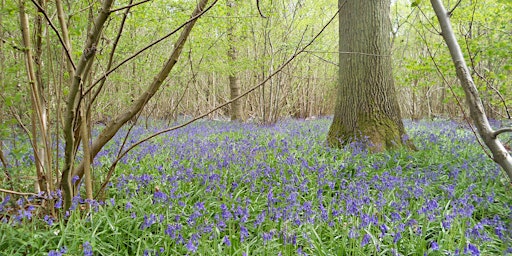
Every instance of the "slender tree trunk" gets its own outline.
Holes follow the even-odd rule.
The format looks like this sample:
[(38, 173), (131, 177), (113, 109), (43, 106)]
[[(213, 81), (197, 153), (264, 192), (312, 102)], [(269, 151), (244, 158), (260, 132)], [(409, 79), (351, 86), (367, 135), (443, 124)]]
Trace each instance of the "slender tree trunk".
[(78, 118), (76, 111), (78, 107), (79, 97), (79, 90), (82, 85), (83, 81), (86, 81), (88, 75), (87, 73), (96, 53), (96, 48), (105, 22), (110, 14), (110, 9), (113, 3), (113, 0), (104, 0), (100, 11), (94, 22), (94, 26), (89, 30), (83, 53), (78, 64), (69, 90), (63, 130), (65, 142), (65, 161), (62, 173), (61, 185), (63, 192), (64, 210), (69, 209), (73, 195), (73, 187), (71, 182), (73, 175), (73, 167), (75, 155), (75, 151), (78, 143), (78, 138), (75, 138), (74, 132), (80, 130), (80, 122), (77, 122)]
[(31, 119), (32, 125), (31, 124), (32, 143), (34, 155), (38, 185), (35, 189), (38, 193), (40, 190), (47, 191), (47, 178), (44, 171), (47, 166), (44, 149), (46, 147), (41, 148), (41, 144), (45, 145), (45, 134), (46, 130), (45, 113), (45, 108), (42, 102), (40, 87), (38, 76), (36, 76), (36, 67), (34, 64), (34, 57), (32, 51), (32, 46), (30, 38), (29, 25), (28, 17), (25, 10), (25, 2), (20, 0), (19, 5), (20, 22), (22, 33), (27, 74), (30, 86), (31, 103), (32, 105)]
[(339, 147), (344, 144), (359, 140), (367, 139), (372, 150), (379, 151), (394, 147), (402, 144), (402, 138), (405, 133), (395, 91), (391, 65), (391, 46), (390, 35), (391, 31), (390, 14), (390, 0), (363, 1), (357, 0), (339, 0), (340, 11), (339, 16), (339, 86), (334, 118), (328, 134), (328, 145)]
[[(235, 32), (235, 27), (237, 23), (235, 21), (237, 12), (237, 8), (236, 4), (234, 0), (227, 0), (228, 13), (228, 17), (232, 17), (232, 20), (229, 20), (229, 25), (227, 33), (228, 43), (229, 41), (228, 57), (230, 61), (231, 65), (231, 71), (229, 75), (229, 79), (230, 97), (232, 99), (236, 98), (240, 95), (241, 91), (240, 78), (239, 79), (238, 69), (236, 65), (237, 57), (236, 41)], [(238, 99), (230, 105), (230, 115), (232, 121), (243, 121), (244, 117), (243, 118), (242, 100)]]
[(492, 153), (494, 161), (500, 165), (508, 176), (512, 183), (512, 158), (497, 136), (503, 133), (512, 132), (512, 127), (503, 128), (497, 131), (493, 130), (488, 121), (481, 98), (471, 76), (463, 55), (452, 29), (449, 17), (450, 13), (447, 12), (440, 0), (431, 0), (431, 3), (440, 23), (442, 31), (442, 35), (449, 49), (456, 71), (458, 77), (464, 90), (466, 97), (466, 102), (469, 106), (470, 111), (470, 115), (474, 122), (483, 141)]
[[(12, 182), (11, 176), (8, 169), (8, 164), (7, 160), (4, 155), (3, 150), (3, 142), (1, 138), (0, 139), (0, 162), (2, 163), (3, 167), (4, 173), (9, 184), (12, 186)], [(4, 58), (5, 60), (3, 49), (3, 40), (0, 40), (0, 91), (5, 92), (4, 73)], [(1, 107), (0, 110), (0, 121), (1, 123), (4, 119), (4, 112), (5, 114), (3, 107)], [(4, 38), (3, 28), (4, 27), (0, 26), (0, 38)], [(0, 9), (3, 9), (5, 5), (5, 0), (1, 0), (0, 3)], [(2, 17), (0, 14), (0, 24), (4, 24), (2, 22)]]
[[(61, 28), (61, 35), (63, 39), (65, 45), (67, 49), (63, 49), (66, 51), (72, 52), (72, 46), (70, 41), (68, 28), (67, 23), (67, 17), (66, 17), (63, 9), (62, 2), (61, 0), (55, 0), (57, 11), (58, 20)], [(69, 59), (65, 58), (67, 60), (66, 63), (68, 69), (69, 77), (73, 78), (74, 76), (74, 70), (72, 65)]]
[[(149, 87), (124, 111), (111, 120), (93, 142), (91, 148), (91, 159), (94, 159), (104, 145), (116, 134), (119, 129), (139, 112), (140, 112), (147, 103), (154, 95), (158, 90), (169, 74), (177, 62), (187, 39), (197, 19), (194, 19), (185, 26), (176, 43), (171, 55), (160, 72), (155, 76), (153, 81)], [(78, 167), (72, 171), (72, 175), (69, 173), (69, 179), (74, 176), (78, 176), (80, 181), (84, 174), (84, 162), (82, 161)], [(191, 17), (195, 17), (201, 13), (205, 8), (208, 0), (201, 0), (197, 5), (191, 16)]]

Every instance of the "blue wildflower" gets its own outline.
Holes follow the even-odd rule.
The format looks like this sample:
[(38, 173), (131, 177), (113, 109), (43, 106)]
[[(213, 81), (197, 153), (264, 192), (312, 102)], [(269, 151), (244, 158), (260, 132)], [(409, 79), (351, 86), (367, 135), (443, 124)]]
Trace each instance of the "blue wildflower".
[(433, 241), (430, 245), (430, 248), (434, 251), (440, 250), (439, 249), (439, 244), (438, 246), (437, 242)]
[(361, 243), (361, 247), (363, 247), (369, 243), (371, 237), (367, 232), (363, 237)]
[(87, 241), (85, 242), (84, 242), (82, 246), (83, 246), (83, 250), (84, 256), (93, 256), (93, 252), (92, 245)]
[(224, 245), (228, 246), (227, 247), (231, 246), (231, 242), (228, 236), (226, 236), (228, 235), (224, 236), (223, 241)]
[(240, 240), (242, 243), (245, 239), (246, 238), (249, 236), (249, 233), (246, 227), (242, 226), (240, 226)]
[(478, 256), (480, 255), (480, 251), (479, 251), (478, 247), (470, 243), (468, 243), (468, 244), (464, 251), (465, 254), (469, 254), (473, 255)]

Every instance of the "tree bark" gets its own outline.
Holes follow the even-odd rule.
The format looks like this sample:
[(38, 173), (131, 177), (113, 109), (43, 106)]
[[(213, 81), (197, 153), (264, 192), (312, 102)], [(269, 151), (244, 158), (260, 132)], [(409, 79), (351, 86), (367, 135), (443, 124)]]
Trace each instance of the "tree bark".
[[(34, 65), (34, 56), (32, 52), (32, 44), (30, 39), (29, 24), (28, 17), (25, 10), (25, 2), (20, 0), (19, 5), (20, 23), (21, 27), (24, 49), (26, 69), (30, 87), (29, 91), (30, 91), (32, 110), (31, 117), (32, 127), (31, 125), (32, 145), (34, 154), (37, 178), (37, 186), (35, 189), (38, 193), (40, 190), (47, 191), (48, 178), (45, 174), (44, 170), (50, 168), (46, 158), (48, 150), (46, 139), (46, 116), (45, 107), (43, 103), (42, 95), (38, 77), (36, 74), (36, 65)], [(40, 59), (41, 55), (36, 57)], [(44, 145), (42, 149), (40, 145)]]
[[(153, 81), (149, 87), (136, 99), (130, 107), (110, 121), (94, 141), (90, 149), (91, 153), (91, 159), (94, 159), (104, 145), (116, 134), (119, 129), (139, 112), (155, 94), (163, 83), (174, 66), (177, 62), (186, 41), (197, 19), (194, 19), (185, 26), (176, 43), (171, 55), (162, 69), (159, 74), (155, 76)], [(197, 17), (205, 8), (208, 0), (201, 0), (197, 5), (191, 17)], [(80, 181), (84, 174), (84, 162), (82, 161), (78, 167), (73, 171), (73, 175), (69, 177), (78, 176)]]
[(442, 35), (448, 47), (454, 64), (456, 69), (457, 76), (460, 81), (466, 96), (466, 101), (470, 110), (470, 115), (477, 128), (479, 134), (488, 148), (492, 151), (493, 160), (501, 166), (508, 176), (510, 181), (512, 181), (512, 157), (497, 137), (500, 134), (507, 132), (512, 132), (512, 127), (507, 128), (503, 128), (497, 131), (493, 130), (488, 121), (483, 104), (465, 61), (464, 57), (451, 27), (450, 18), (450, 13), (446, 11), (440, 0), (430, 0), (441, 27)]
[[(241, 91), (240, 79), (238, 73), (237, 67), (235, 64), (237, 60), (236, 38), (234, 34), (235, 26), (236, 22), (229, 20), (230, 25), (229, 25), (227, 33), (227, 38), (229, 43), (228, 56), (231, 66), (230, 64), (231, 71), (229, 77), (230, 99), (235, 99), (240, 95)], [(230, 106), (230, 115), (232, 121), (243, 121), (244, 117), (243, 118), (242, 100), (238, 99), (233, 102)], [(227, 0), (228, 14), (232, 19), (236, 19), (237, 8), (236, 4), (234, 0)]]
[(87, 77), (87, 70), (93, 60), (96, 53), (96, 47), (104, 25), (110, 13), (110, 8), (113, 4), (113, 0), (104, 0), (100, 11), (94, 22), (92, 29), (88, 33), (88, 34), (83, 53), (77, 66), (69, 92), (66, 108), (63, 132), (65, 141), (65, 161), (62, 173), (61, 186), (63, 191), (64, 211), (70, 208), (73, 195), (73, 187), (71, 183), (73, 175), (73, 167), (76, 147), (78, 143), (76, 138), (74, 136), (74, 132), (80, 130), (80, 124), (77, 119), (76, 111), (78, 107), (79, 95), (80, 88)]
[(406, 133), (402, 122), (392, 74), (391, 45), (390, 0), (367, 1), (351, 0), (338, 0), (340, 8), (339, 19), (339, 80), (337, 100), (333, 122), (330, 128), (327, 141), (330, 146), (338, 147), (356, 141), (363, 141), (372, 151), (380, 151), (402, 145), (402, 138)]

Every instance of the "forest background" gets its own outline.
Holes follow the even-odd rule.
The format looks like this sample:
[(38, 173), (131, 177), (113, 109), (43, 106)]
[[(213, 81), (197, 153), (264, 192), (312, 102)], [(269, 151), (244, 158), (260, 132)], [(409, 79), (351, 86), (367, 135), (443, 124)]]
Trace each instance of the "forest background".
[[(180, 116), (197, 116), (230, 99), (229, 76), (237, 77), (242, 91), (259, 83), (281, 66), (299, 48), (311, 40), (331, 17), (337, 6), (337, 1), (270, 1), (260, 5), (262, 16), (252, 1), (238, 1), (235, 8), (220, 2), (200, 19), (191, 33), (179, 61), (169, 77), (163, 83), (163, 87), (147, 105), (141, 115), (142, 119), (154, 119), (174, 121)], [(431, 8), (414, 8), (406, 1), (397, 1), (392, 5), (394, 75), (402, 117), (416, 119), (440, 117), (462, 119), (462, 112), (458, 102), (463, 102), (463, 91), (459, 86), (448, 52), (433, 24), (438, 23)], [(259, 88), (242, 100), (243, 119), (272, 124), (282, 117), (306, 118), (333, 114), (336, 93), (338, 32), (336, 24), (332, 22), (307, 50)], [(512, 68), (511, 19), (512, 4), (508, 1), (461, 1), (452, 17), (452, 22), (474, 76), (489, 117), (495, 119), (510, 118), (510, 105), (512, 101), (510, 76)], [(188, 19), (195, 1), (177, 1), (169, 2), (155, 0), (133, 7), (126, 20), (120, 41), (115, 41), (122, 14), (122, 9), (109, 17), (99, 42), (90, 78), (85, 82), (91, 85), (105, 73), (109, 62), (109, 54), (114, 42), (118, 44), (112, 62), (119, 63), (139, 50), (167, 34)], [(30, 87), (26, 73), (23, 41), (20, 28), (17, 2), (3, 0), (1, 4), (0, 51), (0, 118), (2, 137), (9, 136), (11, 126), (17, 123), (16, 117), (24, 124), (30, 124)], [(119, 113), (138, 96), (161, 67), (176, 40), (171, 37), (157, 44), (109, 74), (102, 91), (92, 105), (91, 119), (96, 123), (105, 122)], [(63, 101), (69, 90), (66, 57), (58, 39), (33, 4), (28, 4), (26, 11), (29, 17), (30, 33), (34, 46), (42, 97), (46, 105), (51, 126), (56, 127), (62, 118)], [(82, 53), (87, 29), (95, 15), (100, 3), (96, 1), (75, 1), (65, 5), (72, 54), (76, 60)], [(221, 119), (229, 116), (229, 106), (208, 116)], [(55, 19), (56, 13), (54, 2), (48, 2), (46, 13)], [(119, 1), (114, 6), (121, 7), (128, 3)], [(447, 6), (454, 5), (456, 1), (448, 1)]]

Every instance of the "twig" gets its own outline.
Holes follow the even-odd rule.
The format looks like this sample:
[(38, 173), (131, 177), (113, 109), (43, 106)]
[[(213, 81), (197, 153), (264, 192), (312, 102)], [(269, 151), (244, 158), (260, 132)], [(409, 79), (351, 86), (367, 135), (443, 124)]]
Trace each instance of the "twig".
[(0, 188), (0, 192), (1, 192), (9, 194), (17, 195), (22, 196), (32, 196), (40, 198), (44, 198), (44, 196), (42, 196), (39, 194), (23, 192), (19, 192)]
[(495, 131), (491, 134), (491, 137), (494, 139), (499, 135), (503, 133), (510, 132), (512, 132), (512, 127), (505, 127), (507, 128), (502, 128)]
[(70, 62), (73, 67), (74, 70), (76, 70), (76, 66), (74, 63), (69, 50), (63, 40), (63, 39), (57, 29), (48, 16), (46, 12), (41, 5), (34, 0), (31, 0), (32, 2), (44, 16), (47, 21), (52, 29), (53, 29), (59, 39), (60, 42), (65, 51), (66, 55)]
[(143, 1), (132, 4), (130, 4), (126, 6), (111, 10), (110, 9), (111, 14), (112, 12), (116, 12), (121, 10), (133, 7), (147, 2), (151, 1), (153, 0), (143, 0)]
[(256, 0), (256, 2), (257, 8), (259, 13), (262, 18), (266, 18), (268, 17), (264, 15), (261, 10), (260, 5), (260, 0)]
[(448, 15), (450, 18), (456, 8), (459, 6), (462, 0), (458, 0), (458, 1), (452, 9), (448, 12)]

